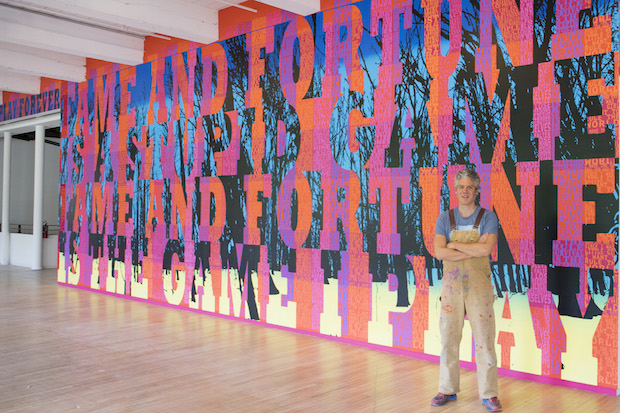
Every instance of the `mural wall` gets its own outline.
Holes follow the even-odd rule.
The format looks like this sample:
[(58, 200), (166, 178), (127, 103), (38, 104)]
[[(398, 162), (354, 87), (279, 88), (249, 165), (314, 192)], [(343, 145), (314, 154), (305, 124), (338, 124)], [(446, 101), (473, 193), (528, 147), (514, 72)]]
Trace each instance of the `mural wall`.
[[(463, 165), (473, 165), (482, 177), (481, 205), (496, 212), (500, 222), (499, 247), (493, 255), (492, 280), (496, 288), (497, 348), (502, 373), (612, 392), (618, 388), (618, 69), (619, 63), (618, 2), (609, 0), (363, 1), (277, 25), (70, 86), (63, 91), (58, 282), (348, 340), (434, 360), (440, 352), (438, 324), (441, 263), (433, 258), (434, 223), (440, 212), (457, 205), (452, 178)], [(461, 356), (465, 362), (473, 359), (472, 340), (463, 340)]]

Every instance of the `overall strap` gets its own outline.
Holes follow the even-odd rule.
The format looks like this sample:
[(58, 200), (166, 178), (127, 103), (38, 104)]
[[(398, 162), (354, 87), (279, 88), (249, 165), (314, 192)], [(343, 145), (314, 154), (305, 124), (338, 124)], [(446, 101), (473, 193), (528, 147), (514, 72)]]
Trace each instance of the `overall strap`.
[(484, 208), (480, 208), (480, 210), (476, 218), (473, 228), (474, 229), (478, 230), (478, 228), (482, 219), (483, 213), (484, 215), (485, 210)]
[(450, 230), (451, 231), (455, 231), (456, 229), (456, 225), (454, 213), (454, 209), (450, 209), (449, 212)]

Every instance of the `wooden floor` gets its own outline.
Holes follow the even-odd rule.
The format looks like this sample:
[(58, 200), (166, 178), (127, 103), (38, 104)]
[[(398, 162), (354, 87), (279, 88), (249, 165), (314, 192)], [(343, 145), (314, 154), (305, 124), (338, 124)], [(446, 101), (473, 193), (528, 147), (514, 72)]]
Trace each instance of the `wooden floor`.
[[(431, 408), (429, 403), (437, 388), (438, 364), (285, 331), (258, 326), (57, 285), (54, 270), (32, 271), (21, 267), (0, 266), (0, 412), (11, 412), (314, 412), (486, 412), (477, 396), (475, 372), (463, 370), (460, 399), (442, 408)], [(620, 412), (620, 398), (508, 378), (500, 377), (500, 397), (506, 412)]]

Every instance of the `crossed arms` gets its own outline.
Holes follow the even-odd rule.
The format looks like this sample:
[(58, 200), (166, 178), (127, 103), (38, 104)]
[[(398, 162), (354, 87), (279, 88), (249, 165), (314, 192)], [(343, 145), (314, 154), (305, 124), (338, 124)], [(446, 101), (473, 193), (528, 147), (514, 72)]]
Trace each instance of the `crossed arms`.
[(490, 255), (495, 248), (497, 244), (498, 239), (496, 234), (485, 233), (480, 238), (478, 242), (474, 243), (448, 242), (444, 235), (435, 234), (434, 243), (434, 247), (435, 257), (440, 260), (459, 261), (474, 257), (482, 257)]

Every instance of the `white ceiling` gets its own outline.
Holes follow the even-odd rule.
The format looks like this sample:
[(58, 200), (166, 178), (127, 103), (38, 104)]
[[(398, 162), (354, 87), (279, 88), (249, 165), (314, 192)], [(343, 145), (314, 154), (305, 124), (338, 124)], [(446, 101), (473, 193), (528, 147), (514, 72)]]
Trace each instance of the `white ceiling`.
[[(30, 94), (40, 94), (40, 77), (80, 82), (86, 79), (85, 60), (89, 58), (131, 65), (143, 63), (145, 36), (169, 36), (207, 44), (218, 41), (218, 10), (230, 7), (243, 7), (244, 0), (13, 0), (0, 0), (0, 90)], [(320, 0), (261, 0), (262, 3), (305, 16), (320, 11)]]

